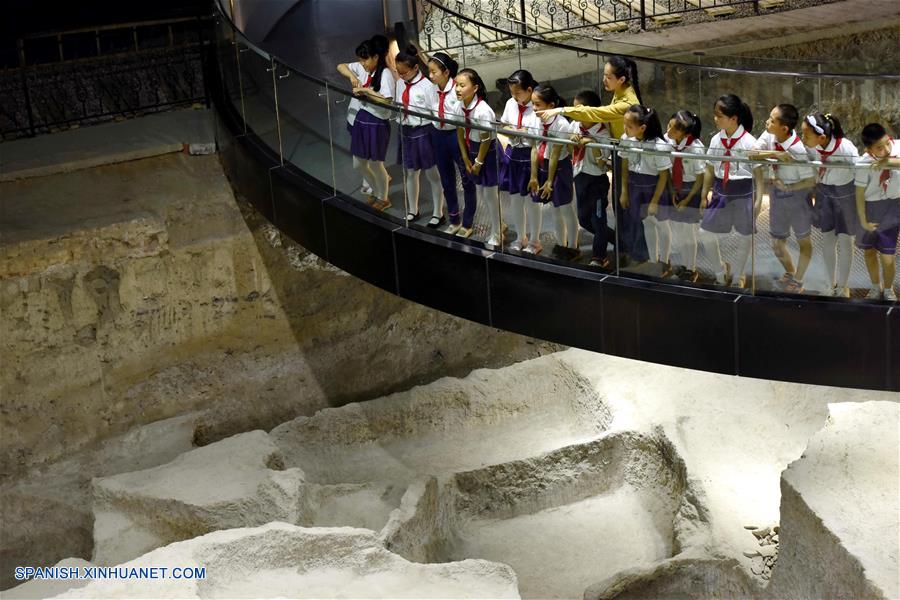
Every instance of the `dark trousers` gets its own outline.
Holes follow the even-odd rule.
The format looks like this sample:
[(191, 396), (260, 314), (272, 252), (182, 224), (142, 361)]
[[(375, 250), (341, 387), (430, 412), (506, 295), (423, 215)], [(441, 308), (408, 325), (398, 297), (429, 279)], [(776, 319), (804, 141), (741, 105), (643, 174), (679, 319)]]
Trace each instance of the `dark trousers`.
[(475, 185), (467, 173), (459, 148), (455, 129), (445, 130), (438, 130), (432, 126), (432, 143), (435, 153), (436, 164), (441, 180), (444, 195), (447, 205), (450, 224), (460, 224), (460, 216), (456, 180), (456, 170), (460, 173), (464, 195), (465, 206), (462, 218), (462, 225), (467, 228), (472, 227), (476, 206), (476, 196)]
[(580, 172), (574, 179), (575, 184), (578, 221), (581, 227), (593, 234), (593, 243), (592, 258), (601, 260), (607, 257), (607, 245), (611, 240), (615, 246), (615, 232), (608, 227), (607, 216), (608, 200), (610, 183), (607, 175), (592, 175)]

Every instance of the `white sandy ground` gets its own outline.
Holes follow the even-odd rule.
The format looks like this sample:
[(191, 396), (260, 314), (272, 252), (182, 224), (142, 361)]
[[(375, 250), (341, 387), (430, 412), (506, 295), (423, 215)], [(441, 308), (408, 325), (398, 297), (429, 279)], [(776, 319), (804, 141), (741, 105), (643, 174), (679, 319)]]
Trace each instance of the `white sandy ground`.
[[(394, 537), (367, 533), (403, 552), (423, 556), (431, 536), (444, 535), (449, 546), (429, 554), (432, 560), (482, 558), (511, 565), (517, 571), (521, 596), (580, 598), (586, 588), (624, 571), (653, 570), (670, 557), (697, 559), (698, 570), (741, 564), (749, 581), (752, 561), (742, 553), (758, 544), (745, 526), (778, 523), (781, 473), (809, 447), (833, 445), (819, 460), (795, 463), (792, 469), (814, 483), (804, 499), (841, 540), (835, 551), (852, 553), (848, 563), (863, 564), (879, 590), (893, 589), (882, 581), (896, 572), (896, 556), (884, 548), (900, 531), (889, 515), (891, 492), (900, 489), (896, 462), (878, 460), (873, 467), (866, 451), (898, 455), (898, 423), (886, 418), (876, 434), (865, 418), (842, 422), (839, 416), (858, 405), (864, 415), (874, 400), (897, 408), (898, 394), (753, 380), (673, 368), (575, 350), (570, 350), (496, 370), (477, 370), (465, 379), (446, 378), (374, 401), (330, 409), (283, 424), (271, 432), (288, 468), (300, 466), (313, 482), (301, 491), (315, 507), (314, 525), (366, 524), (376, 531), (390, 510)], [(302, 574), (303, 585), (321, 595), (381, 597), (397, 595), (391, 559), (375, 570), (353, 569), (340, 560), (319, 560)], [(273, 584), (299, 563), (257, 559), (243, 565), (239, 556), (229, 559), (229, 577), (214, 574), (197, 593), (202, 597), (293, 596), (299, 593)], [(426, 474), (438, 474), (448, 487), (426, 486), (404, 497), (405, 510), (392, 510), (411, 482)], [(90, 597), (118, 597), (133, 584), (98, 583), (75, 593)], [(603, 440), (630, 439), (629, 460), (608, 459)], [(487, 592), (444, 583), (443, 597), (458, 597), (459, 589), (480, 597)], [(738, 589), (749, 597), (762, 591), (763, 580), (747, 587), (736, 578)], [(174, 544), (139, 558), (165, 557), (182, 546)], [(812, 438), (828, 424), (835, 443)], [(848, 457), (832, 467), (827, 462), (844, 446)], [(840, 508), (848, 502), (867, 509), (851, 514)], [(438, 588), (411, 588), (422, 598)], [(715, 597), (715, 590), (693, 590), (703, 597)], [(137, 487), (156, 487), (137, 478)], [(188, 489), (176, 494), (193, 498)], [(319, 546), (308, 546), (314, 558)], [(161, 598), (170, 592), (154, 588)], [(191, 478), (182, 472), (182, 486)]]
[(474, 519), (465, 524), (460, 532), (462, 542), (454, 552), (454, 558), (477, 557), (510, 565), (517, 574), (523, 597), (540, 598), (579, 598), (589, 585), (636, 564), (649, 564), (671, 556), (672, 530), (661, 532), (653, 513), (658, 510), (649, 494), (623, 487), (608, 494), (600, 495), (569, 504), (507, 519)]

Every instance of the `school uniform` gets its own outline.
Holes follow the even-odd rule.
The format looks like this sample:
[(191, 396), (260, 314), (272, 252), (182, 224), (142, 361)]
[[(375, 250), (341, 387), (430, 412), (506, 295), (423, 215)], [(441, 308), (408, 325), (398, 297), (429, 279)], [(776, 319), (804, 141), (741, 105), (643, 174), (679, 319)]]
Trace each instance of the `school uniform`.
[[(600, 162), (594, 157), (594, 149), (576, 146), (573, 150), (573, 169), (578, 223), (593, 235), (592, 258), (602, 260), (607, 255), (608, 234), (607, 211), (609, 200), (609, 190), (610, 184), (607, 173), (610, 150), (600, 150)], [(598, 142), (609, 142), (609, 127), (603, 122), (590, 126), (574, 121), (570, 125), (572, 133), (581, 137), (587, 137)]]
[[(900, 169), (895, 168), (891, 169), (876, 170), (869, 168), (855, 171), (855, 187), (865, 189), (865, 212), (867, 221), (878, 224), (873, 233), (860, 228), (860, 233), (856, 239), (856, 246), (865, 249), (874, 249), (883, 254), (892, 255), (896, 253), (898, 233), (900, 233)], [(858, 165), (870, 165), (876, 160), (870, 154), (866, 153), (857, 160)], [(900, 144), (892, 140), (892, 147), (889, 157), (900, 158)]]
[[(787, 185), (793, 185), (803, 180), (815, 178), (815, 170), (811, 167), (779, 163), (768, 167), (768, 178), (771, 182), (768, 186), (770, 200), (769, 219), (770, 224), (769, 233), (775, 239), (787, 239), (792, 232), (797, 239), (804, 239), (810, 235), (813, 213), (811, 198), (812, 189), (784, 191), (774, 185), (774, 180), (779, 180)], [(798, 164), (809, 162), (809, 153), (797, 134), (793, 130), (784, 142), (778, 142), (773, 134), (766, 132), (761, 135), (754, 146), (755, 150), (788, 152)]]
[(445, 118), (458, 118), (460, 103), (456, 95), (455, 81), (451, 78), (442, 90), (435, 88), (432, 111), (437, 119), (432, 122), (431, 135), (432, 145), (448, 211), (450, 223), (455, 225), (461, 222), (455, 171), (459, 172), (464, 195), (465, 206), (461, 221), (466, 229), (472, 226), (476, 206), (475, 184), (466, 170), (459, 147), (456, 130), (456, 125), (443, 120)]
[[(820, 167), (818, 171), (818, 181), (815, 189), (814, 222), (823, 233), (833, 231), (837, 234), (854, 235), (858, 232), (859, 226), (855, 203), (854, 171), (850, 169)], [(832, 163), (855, 163), (859, 156), (858, 151), (854, 144), (847, 139), (834, 137), (825, 147), (815, 147), (816, 158), (825, 164)]]
[[(532, 201), (536, 203), (552, 203), (554, 207), (564, 206), (571, 203), (573, 198), (573, 168), (568, 145), (555, 143), (543, 140), (531, 140), (532, 144), (536, 147), (538, 156), (538, 182), (541, 187), (546, 183), (549, 174), (548, 170), (552, 152), (555, 146), (562, 146), (558, 157), (551, 195), (548, 199), (541, 198), (540, 191), (536, 194), (532, 193)], [(568, 140), (572, 134), (569, 122), (562, 115), (557, 115), (548, 123), (535, 116), (530, 120), (528, 127), (536, 134), (548, 137)]]
[[(687, 197), (698, 178), (703, 178), (707, 162), (702, 158), (707, 152), (701, 140), (686, 136), (679, 145), (664, 134), (664, 139), (675, 152), (697, 155), (697, 158), (673, 158), (671, 184), (679, 201)], [(674, 200), (670, 198), (670, 205), (668, 211), (668, 219), (674, 222), (695, 224), (700, 222), (700, 212), (701, 190), (692, 197), (689, 203), (679, 212), (674, 205)]]
[[(351, 154), (359, 158), (383, 162), (386, 156), (390, 133), (389, 119), (392, 111), (373, 102), (359, 99), (359, 108), (350, 128), (351, 140)], [(388, 98), (393, 98), (394, 92), (394, 79), (388, 68), (382, 70), (379, 88), (375, 91)], [(360, 82), (363, 87), (371, 87), (374, 82), (374, 74), (367, 73), (359, 62), (349, 64), (350, 69)]]
[[(469, 158), (473, 165), (479, 153), (482, 135), (488, 135), (489, 149), (479, 173), (470, 175), (476, 185), (487, 187), (493, 187), (498, 185), (498, 171), (496, 145), (496, 135), (494, 131), (489, 132), (479, 129), (463, 126), (467, 149)], [(485, 127), (492, 127), (495, 119), (495, 114), (486, 101), (476, 96), (467, 106), (460, 103), (457, 108), (456, 116), (467, 124), (476, 124)]]
[[(742, 235), (752, 235), (754, 230), (752, 165), (725, 161), (711, 161), (713, 164), (715, 177), (711, 199), (701, 219), (701, 228), (711, 233), (728, 234), (733, 229)], [(746, 131), (743, 126), (739, 126), (733, 135), (729, 137), (723, 130), (713, 136), (706, 156), (720, 158), (730, 156), (744, 156), (752, 149), (757, 139)]]
[[(499, 189), (514, 195), (528, 196), (530, 192), (528, 186), (530, 179), (530, 168), (531, 146), (528, 139), (510, 136), (508, 145), (501, 156), (499, 175)], [(534, 117), (533, 105), (530, 101), (524, 106), (517, 103), (514, 98), (509, 98), (499, 121), (509, 126), (517, 128), (524, 128)]]
[(402, 79), (397, 81), (394, 96), (394, 101), (403, 107), (397, 116), (401, 125), (401, 143), (399, 147), (404, 168), (412, 170), (428, 170), (436, 164), (432, 142), (431, 132), (433, 128), (430, 121), (424, 118), (410, 114), (409, 110), (421, 113), (431, 112), (431, 108), (435, 103), (436, 87), (424, 74), (419, 73), (409, 82)]
[[(646, 141), (640, 141), (623, 133), (619, 154), (620, 158), (628, 160), (628, 178), (627, 182), (629, 206), (621, 211), (617, 228), (621, 248), (639, 262), (649, 260), (649, 254), (644, 233), (643, 219), (648, 216), (647, 210), (655, 191), (660, 172), (669, 170), (672, 165), (670, 156), (644, 154), (641, 149), (659, 150), (665, 152), (669, 151), (669, 145), (662, 139)], [(657, 221), (667, 221), (671, 197), (665, 189), (658, 200)]]

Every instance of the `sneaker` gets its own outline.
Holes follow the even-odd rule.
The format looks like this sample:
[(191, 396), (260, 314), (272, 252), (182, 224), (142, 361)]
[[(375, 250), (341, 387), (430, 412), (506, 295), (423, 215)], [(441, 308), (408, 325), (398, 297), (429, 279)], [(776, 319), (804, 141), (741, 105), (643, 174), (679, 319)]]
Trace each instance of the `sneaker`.
[(555, 257), (560, 258), (565, 256), (565, 253), (567, 249), (563, 246), (559, 244), (554, 244), (553, 249), (552, 247), (551, 254)]
[(882, 296), (882, 291), (878, 288), (871, 288), (865, 296), (865, 300), (881, 300)]
[(468, 238), (472, 236), (473, 232), (473, 228), (460, 227), (456, 233), (456, 236), (463, 238)]
[(568, 260), (573, 261), (578, 260), (581, 256), (581, 251), (577, 248), (570, 248), (566, 247), (563, 257)]
[(540, 254), (542, 250), (542, 244), (538, 241), (533, 241), (528, 243), (526, 247), (524, 248), (523, 252), (531, 254), (536, 255)]
[(883, 298), (884, 300), (890, 302), (897, 302), (897, 295), (892, 287), (884, 289)]
[(485, 243), (486, 247), (494, 249), (499, 249), (501, 244), (500, 237), (496, 235), (491, 235)]
[(445, 233), (451, 234), (451, 235), (455, 234), (460, 230), (461, 226), (461, 224), (457, 223), (452, 223), (445, 229)]
[(508, 245), (508, 250), (515, 252), (521, 252), (523, 249), (523, 244), (520, 239), (516, 239)]

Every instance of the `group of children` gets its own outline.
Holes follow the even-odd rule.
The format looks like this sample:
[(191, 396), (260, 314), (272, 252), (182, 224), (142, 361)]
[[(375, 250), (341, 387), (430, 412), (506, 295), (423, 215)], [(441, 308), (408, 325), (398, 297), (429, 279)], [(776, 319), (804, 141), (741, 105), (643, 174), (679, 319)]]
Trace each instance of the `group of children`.
[[(476, 70), (460, 68), (446, 53), (436, 53), (424, 63), (413, 46), (395, 56), (396, 84), (386, 63), (387, 41), (379, 35), (356, 48), (359, 62), (339, 65), (337, 70), (349, 79), (355, 94), (371, 101), (350, 106), (351, 151), (370, 204), (381, 211), (390, 206), (388, 174), (384, 166), (389, 134), (387, 103), (400, 104), (401, 156), (406, 172), (407, 221), (418, 220), (419, 172), (424, 170), (431, 185), (434, 209), (428, 227), (444, 225), (442, 196), (447, 205), (450, 234), (471, 237), (476, 206), (483, 202), (492, 222), (486, 245), (497, 249), (506, 243), (500, 211), (500, 198), (508, 198), (510, 221), (517, 235), (509, 250), (540, 254), (543, 205), (551, 204), (556, 216), (557, 257), (577, 258), (578, 224), (594, 234), (592, 266), (610, 267), (606, 244), (616, 238), (622, 260), (660, 262), (663, 275), (697, 282), (697, 243), (708, 238), (718, 254), (716, 281), (742, 287), (763, 192), (769, 193), (772, 247), (785, 272), (778, 282), (785, 291), (800, 292), (812, 257), (811, 227), (821, 230), (824, 264), (831, 284), (825, 293), (846, 297), (854, 244), (864, 250), (872, 287), (867, 297), (894, 300), (894, 258), (900, 221), (900, 148), (876, 122), (862, 128), (863, 157), (846, 137), (836, 116), (816, 112), (801, 120), (797, 108), (787, 103), (772, 108), (760, 138), (752, 136), (753, 117), (748, 106), (734, 94), (721, 95), (712, 107), (716, 132), (706, 148), (701, 140), (702, 123), (695, 113), (683, 109), (670, 116), (665, 132), (657, 112), (641, 103), (636, 66), (628, 59), (612, 56), (604, 67), (604, 88), (614, 94), (611, 104), (603, 106), (595, 91), (579, 92), (570, 108), (551, 85), (538, 83), (527, 70), (517, 70), (507, 80), (510, 96), (499, 118), (486, 101), (487, 88)], [(607, 223), (610, 153), (585, 144), (618, 139), (620, 196), (614, 239)], [(719, 249), (725, 235), (738, 241), (735, 264), (725, 262)], [(785, 242), (793, 233), (800, 250), (796, 268)], [(808, 164), (813, 159), (825, 165), (867, 165), (866, 169), (818, 167)], [(770, 160), (768, 165), (722, 160), (728, 157)], [(457, 196), (456, 174), (462, 179), (463, 210)], [(670, 264), (673, 246), (683, 265)], [(555, 144), (546, 138), (572, 141)]]

